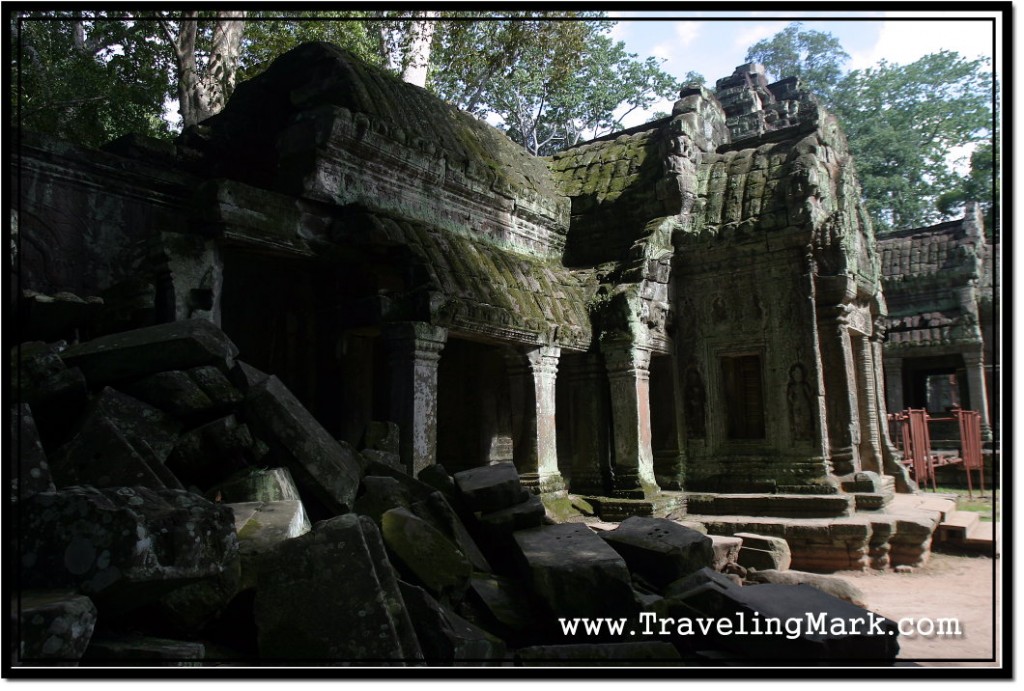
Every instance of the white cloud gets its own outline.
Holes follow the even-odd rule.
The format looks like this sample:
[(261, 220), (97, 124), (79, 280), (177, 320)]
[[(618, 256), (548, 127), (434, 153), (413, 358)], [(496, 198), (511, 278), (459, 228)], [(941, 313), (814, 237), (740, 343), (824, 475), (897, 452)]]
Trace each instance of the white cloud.
[(902, 65), (911, 63), (924, 56), (944, 49), (954, 51), (969, 59), (973, 59), (981, 55), (992, 57), (992, 26), (991, 22), (954, 20), (940, 21), (887, 21), (883, 24), (874, 47), (864, 51), (851, 51), (850, 69), (862, 69), (875, 66), (882, 59)]
[(664, 43), (659, 43), (650, 48), (649, 52), (652, 56), (669, 61), (673, 60), (675, 56), (674, 46)]
[(734, 46), (745, 50), (755, 43), (763, 39), (773, 36), (787, 26), (788, 22), (782, 21), (764, 24), (757, 24), (737, 33), (734, 39)]
[(692, 21), (683, 21), (675, 24), (675, 32), (679, 39), (683, 47), (688, 47), (699, 37), (702, 25), (702, 22)]

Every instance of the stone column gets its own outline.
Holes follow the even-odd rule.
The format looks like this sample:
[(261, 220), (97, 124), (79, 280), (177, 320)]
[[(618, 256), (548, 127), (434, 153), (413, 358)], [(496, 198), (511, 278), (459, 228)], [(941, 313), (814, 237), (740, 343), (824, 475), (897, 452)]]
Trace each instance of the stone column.
[(859, 470), (860, 421), (857, 399), (857, 377), (849, 328), (849, 308), (845, 305), (818, 308), (818, 328), (826, 401), (829, 457), (836, 475), (845, 475)]
[(614, 445), (613, 466), (613, 496), (624, 498), (652, 498), (658, 491), (654, 477), (649, 394), (649, 369), (651, 350), (623, 339), (602, 341), (602, 346), (611, 392), (611, 407)]
[(971, 409), (979, 411), (981, 420), (981, 428), (982, 440), (991, 441), (993, 437), (988, 412), (987, 395), (984, 366), (984, 358), (981, 350), (973, 352), (966, 352), (962, 355), (965, 365), (967, 377)]
[[(877, 405), (877, 416), (880, 432), (880, 444), (882, 469), (885, 474), (894, 477), (897, 491), (903, 493), (911, 492), (909, 477), (906, 470), (899, 461), (899, 453), (893, 444), (888, 416), (888, 410), (902, 410), (903, 401), (902, 390), (902, 358), (898, 357), (885, 361), (884, 374), (876, 364), (875, 375), (876, 391), (881, 390), (884, 385), (888, 395), (876, 395)], [(883, 320), (876, 320), (870, 343), (876, 363), (883, 363), (884, 347), (883, 343), (886, 331)], [(898, 404), (901, 408), (888, 408), (887, 399), (891, 402)], [(892, 392), (897, 392), (895, 399)]]
[(905, 408), (903, 390), (903, 357), (887, 357), (884, 361), (885, 380), (887, 409), (892, 412), (900, 412)]
[(391, 420), (399, 425), (400, 441), (400, 456), (407, 471), (414, 476), (422, 469), (436, 462), (437, 396), (437, 379), (438, 363), (447, 338), (447, 329), (422, 322), (397, 322), (384, 325), (384, 336), (387, 341), (391, 371)]
[(572, 466), (571, 491), (576, 493), (601, 495), (606, 491), (606, 478), (610, 477), (607, 400), (603, 387), (605, 380), (605, 370), (599, 354), (580, 354), (567, 359), (563, 375), (571, 386), (572, 406)]
[(512, 403), (513, 461), (519, 473), (523, 486), (538, 494), (564, 491), (565, 487), (558, 468), (555, 419), (556, 397), (555, 387), (560, 349), (554, 346), (544, 346), (508, 353), (507, 358)]
[(861, 436), (860, 453), (862, 470), (882, 473), (881, 460), (881, 436), (878, 417), (878, 397), (876, 393), (876, 375), (873, 349), (868, 336), (858, 334), (854, 336), (856, 364), (858, 369), (859, 409), (861, 425)]

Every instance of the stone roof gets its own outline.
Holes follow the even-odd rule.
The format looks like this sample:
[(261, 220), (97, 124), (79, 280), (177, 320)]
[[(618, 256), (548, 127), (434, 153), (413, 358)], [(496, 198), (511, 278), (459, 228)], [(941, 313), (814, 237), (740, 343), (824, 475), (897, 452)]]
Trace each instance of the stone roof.
[(879, 253), (882, 259), (883, 288), (889, 310), (887, 350), (892, 351), (913, 348), (959, 347), (981, 344), (982, 336), (979, 326), (979, 305), (992, 290), (991, 282), (985, 286), (986, 264), (990, 262), (991, 252), (983, 238), (980, 213), (977, 208), (971, 208), (964, 218), (927, 227), (900, 230), (880, 235), (877, 240)]
[(892, 232), (879, 236), (877, 242), (882, 261), (883, 278), (890, 284), (908, 279), (929, 275), (942, 274), (947, 277), (952, 273), (968, 277), (977, 277), (980, 266), (976, 253), (967, 250), (975, 243), (964, 234), (962, 220), (956, 220), (929, 227)]
[[(544, 160), (532, 156), (496, 128), (441, 101), (433, 95), (359, 59), (343, 49), (328, 43), (306, 43), (277, 58), (263, 73), (239, 85), (223, 111), (183, 134), (181, 145), (197, 150), (204, 175), (234, 179), (254, 186), (340, 204), (359, 203), (392, 214), (396, 203), (415, 196), (435, 204), (419, 204), (417, 219), (432, 225), (457, 203), (470, 205), (463, 215), (470, 219), (454, 230), (473, 232), (471, 226), (528, 226), (527, 234), (544, 236), (526, 251), (558, 252), (568, 224), (568, 202), (556, 188)], [(410, 217), (417, 209), (416, 204), (407, 204), (399, 214)], [(441, 199), (434, 191), (443, 188), (449, 196)]]
[(522, 344), (556, 344), (572, 350), (585, 350), (591, 342), (591, 327), (587, 304), (593, 289), (587, 274), (570, 271), (555, 262), (505, 251), (483, 240), (453, 234), (418, 222), (375, 214), (359, 214), (357, 223), (350, 223), (352, 236), (335, 237), (359, 244), (394, 245), (408, 248), (414, 257), (413, 264), (419, 267), (416, 285), (410, 286), (410, 293), (434, 292), (430, 299), (431, 320), (438, 325)]
[(702, 233), (716, 234), (731, 227), (741, 232), (756, 225), (760, 232), (786, 228), (791, 222), (789, 214), (793, 161), (796, 157), (792, 143), (768, 143), (758, 147), (705, 155), (699, 170), (698, 200), (694, 210), (691, 227), (700, 228)]
[(566, 265), (583, 266), (623, 260), (634, 243), (645, 234), (645, 226), (653, 218), (665, 215), (666, 211), (657, 194), (658, 182), (665, 174), (663, 144), (665, 132), (657, 126), (587, 143), (552, 155), (549, 166), (558, 189), (572, 200), (570, 225), (566, 248)]

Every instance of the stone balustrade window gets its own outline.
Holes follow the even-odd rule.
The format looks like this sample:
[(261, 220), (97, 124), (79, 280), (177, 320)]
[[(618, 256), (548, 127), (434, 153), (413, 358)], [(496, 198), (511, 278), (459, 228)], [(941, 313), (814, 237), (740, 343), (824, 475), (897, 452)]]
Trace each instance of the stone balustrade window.
[(726, 356), (721, 358), (724, 401), (726, 408), (726, 430), (728, 439), (744, 440), (765, 439), (765, 428), (764, 400), (761, 359), (759, 355), (753, 354)]

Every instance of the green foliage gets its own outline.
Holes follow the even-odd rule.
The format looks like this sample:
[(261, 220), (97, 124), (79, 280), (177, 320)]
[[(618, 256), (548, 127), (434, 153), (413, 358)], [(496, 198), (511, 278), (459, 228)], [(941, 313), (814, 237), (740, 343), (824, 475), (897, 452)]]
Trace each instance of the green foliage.
[(687, 85), (697, 84), (696, 85), (706, 86), (707, 81), (704, 75), (690, 69), (681, 81), (682, 84)]
[(13, 67), (10, 96), (14, 121), (29, 129), (51, 134), (88, 145), (98, 146), (116, 137), (132, 132), (156, 136), (169, 136), (168, 124), (161, 118), (165, 98), (172, 92), (170, 57), (156, 35), (156, 25), (152, 22), (132, 22), (109, 17), (107, 13), (93, 13), (83, 18), (83, 13), (29, 12), (12, 18), (11, 32)]
[[(801, 23), (793, 23), (774, 36), (754, 44), (747, 52), (747, 61), (759, 61), (777, 78), (796, 76), (839, 118), (854, 156), (865, 202), (875, 225), (880, 230), (926, 226), (961, 212), (964, 201), (973, 200), (992, 205), (992, 79), (990, 67), (985, 60), (968, 60), (951, 51), (941, 51), (904, 66), (883, 61), (874, 68), (842, 74), (842, 66), (849, 58), (838, 40), (830, 33), (801, 30)], [(959, 173), (955, 153), (978, 145), (973, 158), (970, 175)]]
[[(991, 142), (992, 110), (992, 81), (986, 60), (967, 60), (952, 51), (941, 51), (904, 66), (881, 62), (878, 67), (849, 73), (836, 87), (832, 105), (846, 130), (869, 211), (880, 230), (932, 225), (955, 208), (949, 200), (985, 192), (953, 166), (950, 155), (965, 146)], [(991, 192), (977, 201), (991, 201)]]
[[(379, 66), (383, 64), (379, 23), (370, 21), (371, 13), (356, 11), (279, 11), (259, 13), (260, 20), (247, 21), (243, 42), (243, 50), (239, 67), (239, 81), (246, 80), (265, 70), (276, 57), (305, 42), (319, 41), (332, 43), (350, 51), (363, 60)], [(277, 19), (277, 15), (288, 19)]]
[(448, 59), (435, 59), (435, 65), (448, 64), (448, 69), (436, 71), (430, 84), (439, 95), (481, 117), (491, 113), (500, 117), (509, 136), (533, 154), (546, 155), (580, 141), (623, 128), (620, 121), (631, 111), (646, 108), (660, 98), (671, 98), (678, 92), (679, 84), (662, 70), (654, 57), (643, 61), (626, 51), (623, 43), (614, 41), (606, 35), (612, 23), (598, 19), (582, 19), (577, 14), (576, 21), (545, 21), (475, 22), (455, 27), (444, 52)]
[(773, 37), (759, 41), (749, 48), (745, 59), (749, 62), (758, 62), (764, 65), (770, 74), (779, 79), (796, 76), (800, 78), (804, 86), (821, 97), (825, 103), (830, 103), (832, 91), (842, 76), (842, 65), (850, 59), (837, 38), (830, 33), (813, 30), (801, 30), (802, 22), (793, 22)]
[(979, 144), (971, 155), (969, 172), (960, 187), (948, 190), (939, 195), (936, 205), (941, 214), (948, 217), (958, 215), (966, 203), (972, 201), (980, 201), (983, 210), (986, 234), (991, 236), (996, 226), (996, 212), (998, 208), (998, 188), (995, 184), (998, 167), (998, 151), (990, 140)]

